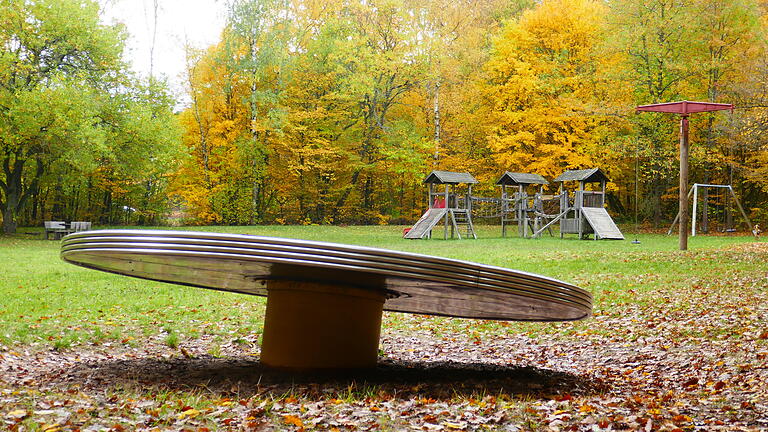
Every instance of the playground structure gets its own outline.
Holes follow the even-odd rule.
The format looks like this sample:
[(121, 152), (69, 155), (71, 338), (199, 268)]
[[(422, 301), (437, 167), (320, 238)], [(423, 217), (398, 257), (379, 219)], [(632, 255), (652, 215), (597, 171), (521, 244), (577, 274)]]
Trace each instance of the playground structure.
[[(501, 186), (501, 196), (497, 198), (472, 196), (472, 185), (478, 183), (473, 176), (465, 172), (432, 171), (423, 182), (428, 185), (428, 209), (416, 223), (403, 236), (408, 239), (431, 238), (431, 231), (442, 221), (444, 225), (443, 239), (456, 235), (461, 239), (462, 228), (466, 237), (477, 238), (472, 221), (473, 217), (486, 218), (501, 218), (502, 236), (506, 237), (507, 226), (512, 223), (518, 223), (518, 236), (538, 238), (546, 229), (552, 234), (551, 226), (560, 221), (560, 235), (562, 239), (565, 234), (578, 234), (580, 239), (592, 233), (595, 239), (625, 239), (605, 209), (605, 189), (608, 179), (598, 167), (584, 170), (568, 170), (554, 180), (561, 183), (558, 195), (544, 195), (542, 186), (550, 184), (539, 174), (505, 172), (495, 184)], [(579, 186), (571, 195), (563, 184), (570, 181), (577, 181)], [(600, 183), (601, 191), (586, 190), (586, 184)], [(467, 193), (462, 196), (457, 193), (457, 186), (467, 184)], [(528, 186), (540, 186), (533, 195), (528, 195)], [(435, 185), (445, 185), (444, 191), (435, 191)]]
[[(518, 226), (518, 236), (527, 238), (529, 229), (533, 232), (539, 228), (541, 220), (541, 200), (543, 193), (543, 186), (550, 184), (545, 178), (538, 174), (510, 172), (506, 171), (499, 179), (496, 184), (501, 186), (501, 210), (500, 215), (502, 231), (502, 237), (506, 237), (507, 227), (511, 222), (516, 222)], [(528, 195), (527, 190), (530, 185), (539, 185), (538, 192), (533, 196)], [(509, 187), (517, 187), (517, 191), (511, 195), (507, 192)]]
[[(548, 223), (534, 233), (534, 237), (539, 237), (543, 231), (556, 222), (560, 221), (560, 235), (562, 239), (565, 234), (577, 234), (581, 240), (590, 234), (594, 234), (594, 240), (603, 239), (614, 239), (621, 240), (625, 238), (604, 207), (606, 185), (609, 180), (605, 174), (598, 168), (579, 170), (567, 170), (555, 179), (554, 182), (560, 182), (560, 214), (555, 217)], [(565, 182), (578, 181), (578, 189), (574, 191), (572, 196), (565, 187)], [(600, 190), (587, 190), (586, 185), (600, 183)]]
[[(423, 182), (428, 185), (428, 209), (411, 229), (405, 233), (404, 238), (413, 239), (431, 238), (431, 232), (439, 222), (444, 221), (444, 239), (448, 238), (449, 229), (451, 239), (456, 235), (460, 240), (462, 227), (466, 237), (477, 238), (472, 221), (472, 185), (479, 182), (469, 173), (463, 173), (443, 171), (432, 171)], [(458, 195), (458, 187), (463, 184), (467, 185), (467, 190), (464, 196)], [(436, 191), (436, 185), (444, 185), (444, 191)]]
[[(693, 207), (691, 217), (691, 236), (696, 236), (697, 228), (697, 221), (699, 194), (699, 188), (711, 189), (711, 188), (724, 190), (724, 201), (722, 205), (725, 221), (723, 224), (723, 232), (730, 232), (734, 231), (732, 224), (730, 203), (728, 197), (732, 198), (747, 225), (750, 231), (754, 231), (754, 227), (743, 208), (731, 185), (726, 185), (704, 184), (695, 183), (689, 190), (687, 194), (688, 201), (693, 194)], [(679, 211), (668, 231), (667, 235), (671, 235), (675, 227), (679, 225), (680, 217)]]

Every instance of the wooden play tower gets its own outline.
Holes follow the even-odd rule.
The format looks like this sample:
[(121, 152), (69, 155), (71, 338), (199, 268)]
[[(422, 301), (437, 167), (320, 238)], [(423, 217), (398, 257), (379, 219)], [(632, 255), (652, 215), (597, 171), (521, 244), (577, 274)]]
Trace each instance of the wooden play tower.
[[(518, 236), (526, 238), (539, 228), (541, 218), (534, 213), (537, 208), (538, 199), (543, 193), (543, 186), (549, 184), (547, 180), (539, 174), (510, 172), (506, 171), (499, 179), (496, 184), (501, 186), (501, 218), (502, 236), (506, 238), (507, 226), (516, 222), (518, 226)], [(528, 195), (528, 188), (532, 185), (538, 185), (538, 191), (533, 195)]]
[[(559, 221), (561, 238), (566, 234), (578, 234), (580, 239), (594, 233), (594, 239), (624, 239), (623, 235), (605, 209), (605, 198), (606, 184), (609, 180), (605, 174), (598, 168), (578, 170), (567, 170), (555, 179), (554, 182), (560, 182), (560, 214), (534, 233), (534, 237), (539, 237), (544, 230)], [(578, 182), (578, 189), (571, 195), (565, 187), (565, 182)], [(600, 183), (600, 190), (587, 190), (586, 185)]]
[[(444, 225), (443, 235), (444, 239), (451, 238), (455, 236), (462, 239), (462, 229), (466, 237), (477, 238), (472, 221), (472, 185), (478, 182), (471, 174), (464, 172), (432, 171), (423, 182), (429, 186), (428, 199), (428, 209), (417, 222), (403, 237), (409, 239), (431, 238), (432, 229), (442, 221)], [(459, 185), (466, 185), (466, 194), (459, 194)], [(435, 185), (443, 185), (444, 189), (437, 192)]]

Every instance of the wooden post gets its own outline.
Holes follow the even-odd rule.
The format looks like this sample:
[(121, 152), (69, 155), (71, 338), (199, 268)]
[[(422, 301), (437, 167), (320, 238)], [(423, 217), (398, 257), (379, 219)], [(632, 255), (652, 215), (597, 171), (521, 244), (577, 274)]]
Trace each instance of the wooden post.
[[(428, 209), (430, 209), (431, 210), (434, 206), (433, 198), (435, 194), (434, 193), (434, 183), (429, 183), (428, 196)], [(432, 237), (432, 230), (430, 229), (427, 235), (427, 238), (431, 239)]]
[(502, 237), (506, 237), (506, 228), (505, 221), (506, 215), (508, 211), (507, 198), (506, 185), (502, 183), (501, 206), (501, 219)]
[(601, 204), (600, 206), (601, 208), (605, 207), (605, 202), (606, 186), (606, 182), (605, 180), (601, 180), (601, 187), (602, 191)]
[(261, 356), (261, 363), (267, 366), (291, 370), (313, 370), (375, 367), (377, 359), (382, 312), (385, 296), (384, 292), (312, 282), (271, 280), (266, 283), (268, 293)]
[[(540, 184), (538, 194), (534, 198), (534, 232), (538, 232), (538, 231), (542, 224), (542, 220), (535, 212), (541, 211), (543, 214), (543, 206), (542, 202), (543, 192), (543, 188)], [(541, 208), (539, 207), (541, 203)]]
[(526, 222), (525, 220), (526, 216), (525, 209), (525, 203), (523, 193), (523, 186), (520, 184), (518, 184), (517, 202), (518, 224), (518, 237), (525, 237), (525, 226)]
[(434, 184), (432, 183), (429, 184), (428, 199), (428, 209), (432, 209), (434, 207), (433, 206)]
[(679, 194), (679, 212), (680, 216), (679, 243), (679, 250), (684, 251), (688, 249), (688, 232), (687, 228), (688, 220), (688, 198), (687, 194), (688, 176), (688, 136), (689, 128), (688, 115), (683, 115), (680, 124), (680, 163)]
[(445, 201), (444, 206), (446, 212), (444, 218), (444, 240), (447, 240), (448, 236), (449, 218), (450, 209), (449, 206), (449, 184), (445, 183), (445, 188), (444, 197)]
[(471, 213), (472, 207), (472, 186), (470, 183), (468, 186), (468, 191), (466, 197), (466, 201), (465, 206), (468, 213), (468, 214)]
[[(561, 214), (565, 212), (568, 207), (567, 198), (567, 191), (564, 191), (563, 183), (561, 182), (559, 187), (560, 197), (560, 206)], [(563, 222), (561, 221), (559, 225), (560, 227), (560, 238), (563, 239), (564, 237), (563, 228), (562, 226)], [(565, 214), (566, 219), (568, 214)]]
[(735, 194), (731, 185), (729, 185), (728, 188), (733, 198), (736, 203), (738, 208), (742, 215), (748, 226), (750, 231), (754, 231), (754, 228), (746, 214), (740, 202)]
[[(467, 227), (467, 237), (469, 237), (470, 231), (472, 211), (472, 184), (468, 184), (468, 191), (465, 200), (466, 200), (465, 204), (466, 210), (465, 208), (466, 213)], [(460, 233), (460, 230), (457, 226), (457, 228)]]
[(579, 180), (579, 187), (575, 197), (575, 205), (577, 209), (578, 228), (579, 240), (581, 240), (583, 236), (583, 228), (582, 213), (581, 209), (583, 206), (583, 200), (584, 182)]

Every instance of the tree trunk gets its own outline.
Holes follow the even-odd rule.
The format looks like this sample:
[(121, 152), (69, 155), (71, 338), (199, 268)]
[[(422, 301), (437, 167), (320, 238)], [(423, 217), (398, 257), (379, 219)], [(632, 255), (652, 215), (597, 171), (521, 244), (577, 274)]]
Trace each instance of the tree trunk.
[(16, 233), (17, 223), (17, 218), (27, 200), (38, 187), (38, 181), (44, 170), (43, 164), (38, 160), (36, 160), (36, 171), (34, 176), (25, 189), (23, 179), (23, 171), (26, 160), (21, 158), (17, 153), (11, 162), (11, 156), (7, 155), (3, 162), (3, 169), (5, 173), (5, 182), (0, 180), (0, 188), (4, 192), (5, 202), (0, 201), (0, 209), (3, 215), (3, 232), (7, 234)]
[(6, 193), (6, 199), (3, 210), (3, 232), (7, 234), (15, 233), (17, 228), (16, 217), (16, 210), (18, 206), (19, 197), (18, 193), (9, 187)]
[(664, 190), (664, 186), (659, 178), (653, 180), (651, 203), (652, 203), (652, 212), (653, 227), (656, 228), (660, 227), (662, 214), (661, 209), (661, 196)]
[(52, 218), (59, 220), (63, 220), (65, 217), (65, 207), (63, 203), (64, 199), (64, 192), (62, 186), (62, 180), (60, 176), (54, 187), (54, 200), (52, 208)]
[(251, 210), (249, 218), (249, 225), (255, 225), (257, 218), (258, 206), (260, 191), (260, 185), (256, 173), (256, 163), (255, 158), (252, 163), (252, 167), (254, 174), (253, 182), (252, 183)]
[(101, 223), (109, 225), (112, 223), (112, 196), (110, 191), (104, 191), (104, 197), (102, 203), (103, 212), (100, 219)]
[(363, 187), (363, 208), (368, 211), (373, 209), (372, 195), (373, 183), (372, 177), (369, 175), (367, 175)]
[(435, 146), (434, 161), (434, 168), (437, 169), (439, 165), (439, 157), (441, 134), (440, 112), (439, 95), (440, 84), (438, 80), (435, 84), (433, 100), (434, 122), (434, 142)]
[(334, 219), (338, 219), (338, 213), (340, 209), (344, 206), (350, 194), (353, 189), (357, 184), (362, 168), (358, 168), (353, 174), (351, 178), (350, 182), (348, 186), (337, 201), (334, 207)]

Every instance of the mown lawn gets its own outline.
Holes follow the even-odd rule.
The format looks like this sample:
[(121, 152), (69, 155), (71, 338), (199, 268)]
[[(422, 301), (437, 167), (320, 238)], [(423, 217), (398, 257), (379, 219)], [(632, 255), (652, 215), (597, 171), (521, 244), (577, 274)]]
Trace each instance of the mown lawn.
[(179, 430), (647, 430), (768, 430), (768, 326), (768, 245), (746, 236), (698, 236), (690, 240), (690, 252), (678, 252), (676, 236), (641, 234), (639, 246), (626, 241), (580, 241), (573, 238), (501, 239), (497, 227), (480, 227), (478, 240), (407, 241), (399, 238), (403, 227), (269, 227), (208, 227), (204, 230), (322, 240), (387, 248), (475, 261), (538, 273), (571, 282), (590, 290), (595, 297), (594, 318), (574, 323), (521, 323), (468, 320), (385, 313), (379, 369), (354, 376), (292, 376), (262, 369), (257, 362), (265, 299), (151, 282), (87, 270), (64, 263), (58, 258), (59, 244), (27, 234), (0, 237), (0, 424), (16, 430), (110, 430), (156, 429)]

